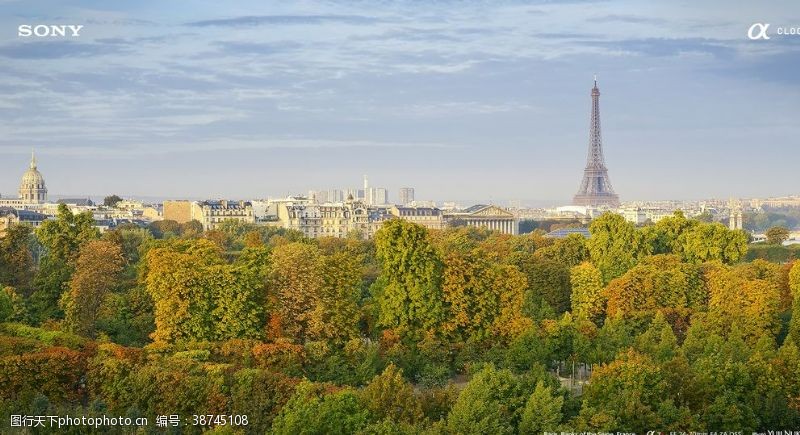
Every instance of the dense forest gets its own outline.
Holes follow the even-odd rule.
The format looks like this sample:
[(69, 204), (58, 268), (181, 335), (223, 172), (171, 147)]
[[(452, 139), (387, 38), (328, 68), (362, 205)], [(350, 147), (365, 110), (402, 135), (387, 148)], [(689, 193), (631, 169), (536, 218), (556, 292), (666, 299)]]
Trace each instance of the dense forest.
[[(550, 431), (717, 431), (792, 430), (800, 427), (800, 265), (746, 259), (748, 234), (713, 223), (687, 219), (680, 214), (640, 228), (609, 212), (590, 223), (591, 237), (545, 238), (540, 230), (517, 237), (469, 227), (433, 231), (403, 220), (388, 220), (372, 241), (358, 237), (307, 239), (292, 231), (226, 221), (220, 230), (204, 231), (196, 223), (156, 222), (148, 228), (122, 227), (99, 234), (89, 214), (73, 214), (65, 207), (35, 230), (23, 225), (11, 227), (0, 241), (0, 425), (7, 433), (10, 415), (149, 416), (151, 423), (135, 433), (170, 433), (379, 434), (508, 434)], [(191, 425), (194, 414), (247, 416), (247, 425)], [(179, 428), (156, 429), (152, 423), (158, 415), (181, 415)], [(73, 428), (62, 433), (131, 433), (132, 428)], [(51, 433), (50, 428), (28, 428), (29, 433)]]

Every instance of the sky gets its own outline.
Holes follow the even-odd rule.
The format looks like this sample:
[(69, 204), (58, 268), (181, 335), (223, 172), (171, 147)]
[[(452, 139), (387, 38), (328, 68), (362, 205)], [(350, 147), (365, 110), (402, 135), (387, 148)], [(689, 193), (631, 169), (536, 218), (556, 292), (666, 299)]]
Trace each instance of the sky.
[[(800, 35), (777, 35), (778, 28), (800, 30), (800, 3), (792, 0), (753, 2), (701, 1), (328, 0), (254, 1), (0, 1), (0, 193), (13, 197), (34, 148), (51, 195), (199, 198), (261, 198), (360, 185), (362, 174), (368, 174), (372, 186), (388, 188), (394, 201), (399, 187), (414, 186), (417, 199), (567, 204), (578, 189), (586, 159), (592, 77), (597, 73), (605, 157), (612, 183), (622, 200), (766, 197), (800, 193)], [(79, 37), (20, 37), (18, 25), (83, 24)], [(769, 40), (747, 38), (752, 24), (767, 23)]]

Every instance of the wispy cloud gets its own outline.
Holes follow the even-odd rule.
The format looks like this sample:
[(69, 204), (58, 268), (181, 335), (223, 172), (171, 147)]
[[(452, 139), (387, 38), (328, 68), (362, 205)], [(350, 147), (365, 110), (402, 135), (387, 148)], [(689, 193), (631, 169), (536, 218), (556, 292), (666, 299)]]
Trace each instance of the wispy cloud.
[(688, 53), (698, 53), (707, 54), (722, 58), (729, 58), (737, 52), (736, 46), (729, 41), (701, 38), (647, 38), (643, 39), (635, 39), (600, 41), (595, 40), (589, 41), (582, 41), (583, 44), (602, 47), (608, 50), (624, 52), (640, 55), (659, 57), (672, 56)]
[(89, 43), (66, 41), (37, 41), (33, 42), (16, 42), (7, 44), (0, 46), (0, 56), (9, 58), (20, 59), (55, 59), (79, 57), (89, 57), (120, 53), (125, 51), (126, 49), (117, 43)]
[(636, 15), (616, 14), (612, 14), (610, 15), (597, 16), (588, 18), (587, 21), (595, 23), (622, 23), (637, 24), (660, 25), (666, 24), (668, 21), (662, 18)]
[(376, 23), (383, 20), (374, 17), (357, 15), (264, 15), (260, 16), (241, 16), (232, 18), (204, 20), (185, 23), (185, 25), (195, 27), (223, 26), (232, 27), (247, 27), (267, 25), (315, 25), (331, 23), (340, 23), (354, 25), (363, 25)]

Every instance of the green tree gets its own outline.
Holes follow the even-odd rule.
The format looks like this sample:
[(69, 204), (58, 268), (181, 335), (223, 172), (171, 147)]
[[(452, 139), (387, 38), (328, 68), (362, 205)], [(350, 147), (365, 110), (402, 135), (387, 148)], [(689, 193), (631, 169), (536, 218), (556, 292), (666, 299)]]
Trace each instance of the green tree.
[(672, 217), (667, 217), (662, 219), (654, 225), (645, 228), (645, 237), (652, 246), (652, 254), (674, 254), (682, 256), (687, 233), (700, 224), (700, 221), (696, 220), (687, 219), (681, 211), (675, 211)]
[(448, 415), (446, 423), (447, 431), (451, 433), (466, 434), (512, 434), (516, 433), (528, 396), (526, 389), (509, 370), (497, 370), (490, 366), (476, 374), (461, 392)]
[(28, 320), (28, 314), (24, 299), (16, 291), (13, 287), (8, 286), (0, 289), (0, 322), (24, 322)]
[(737, 262), (746, 254), (748, 238), (745, 232), (738, 230), (733, 231), (718, 223), (697, 225), (686, 233), (683, 249), (683, 256), (688, 262), (700, 263), (717, 260), (727, 264), (732, 264)]
[[(174, 220), (165, 219), (149, 223), (148, 228), (155, 238), (160, 239), (178, 236), (182, 234), (182, 225)], [(202, 233), (202, 226), (200, 231)]]
[(206, 284), (211, 290), (213, 307), (212, 312), (214, 324), (214, 339), (219, 340), (253, 338), (260, 338), (263, 334), (263, 327), (265, 323), (264, 309), (265, 301), (265, 288), (263, 276), (258, 268), (251, 268), (244, 265), (233, 266), (225, 264), (211, 266), (203, 270)]
[(675, 357), (678, 349), (677, 343), (677, 339), (670, 325), (666, 320), (662, 312), (658, 312), (655, 316), (648, 329), (637, 338), (635, 344), (636, 349), (640, 352), (651, 357), (655, 361), (663, 364)]
[(370, 416), (368, 411), (362, 407), (355, 392), (347, 389), (331, 394), (324, 394), (322, 386), (303, 380), (297, 387), (293, 396), (286, 404), (273, 422), (272, 433), (276, 435), (287, 434), (350, 434), (355, 433), (367, 426)]
[(419, 225), (400, 219), (394, 219), (385, 223), (375, 236), (377, 255), (381, 265), (381, 272), (386, 284), (379, 299), (381, 324), (396, 329), (402, 334), (414, 333), (438, 327), (443, 318), (444, 312), (441, 287), (442, 262), (428, 239), (428, 230)]
[(265, 296), (263, 264), (256, 262), (266, 256), (247, 252), (253, 261), (243, 261), (232, 264), (225, 263), (218, 246), (206, 239), (173, 239), (149, 250), (145, 257), (144, 285), (153, 300), (156, 330), (153, 334), (154, 341), (170, 343), (186, 340), (218, 340), (250, 338), (259, 338), (263, 335)]
[(65, 262), (70, 262), (77, 256), (79, 247), (84, 243), (99, 238), (99, 230), (94, 227), (94, 221), (92, 213), (87, 211), (76, 215), (72, 213), (68, 206), (64, 204), (59, 204), (56, 219), (46, 220), (37, 228), (36, 233), (38, 240), (47, 250), (47, 255)]
[(561, 396), (553, 393), (550, 388), (540, 380), (528, 400), (523, 411), (519, 428), (519, 433), (530, 434), (540, 434), (546, 432), (555, 432), (561, 422), (562, 416), (561, 409), (565, 399)]
[(592, 263), (601, 271), (605, 283), (623, 274), (635, 265), (641, 257), (647, 254), (650, 248), (643, 236), (632, 223), (628, 222), (620, 215), (608, 212), (592, 221), (589, 227), (591, 236), (586, 243)]
[(122, 201), (123, 199), (117, 195), (114, 195), (116, 194), (105, 197), (103, 201), (103, 205), (107, 207), (115, 207), (118, 203)]
[(789, 230), (787, 228), (780, 226), (773, 226), (768, 229), (765, 234), (767, 238), (767, 243), (769, 244), (780, 245), (789, 238), (790, 234)]
[(60, 318), (64, 314), (59, 308), (58, 300), (66, 289), (74, 268), (74, 261), (78, 254), (80, 246), (89, 241), (99, 238), (99, 230), (94, 227), (94, 220), (91, 212), (86, 212), (75, 215), (65, 204), (59, 204), (56, 218), (44, 221), (36, 230), (36, 237), (44, 248), (45, 254), (34, 277), (34, 291), (30, 299), (31, 313), (35, 322), (41, 322), (50, 318)]
[(689, 410), (676, 408), (667, 395), (668, 385), (660, 368), (648, 357), (631, 350), (611, 363), (594, 370), (590, 382), (584, 390), (583, 403), (576, 426), (580, 429), (611, 431), (643, 432), (655, 427), (664, 428), (674, 427), (689, 415)]

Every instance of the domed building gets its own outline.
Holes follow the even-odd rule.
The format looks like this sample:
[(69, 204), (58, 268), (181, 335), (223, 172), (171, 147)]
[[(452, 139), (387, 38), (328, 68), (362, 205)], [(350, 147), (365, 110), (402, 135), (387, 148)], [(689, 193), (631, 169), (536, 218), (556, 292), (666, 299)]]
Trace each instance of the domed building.
[(32, 152), (31, 159), (29, 168), (22, 177), (19, 192), (20, 199), (26, 204), (38, 204), (46, 202), (47, 190), (44, 179), (42, 175), (37, 168), (35, 155)]

